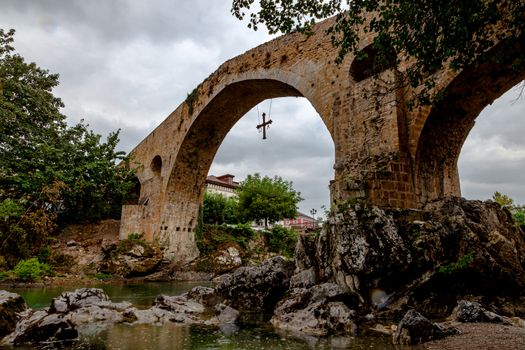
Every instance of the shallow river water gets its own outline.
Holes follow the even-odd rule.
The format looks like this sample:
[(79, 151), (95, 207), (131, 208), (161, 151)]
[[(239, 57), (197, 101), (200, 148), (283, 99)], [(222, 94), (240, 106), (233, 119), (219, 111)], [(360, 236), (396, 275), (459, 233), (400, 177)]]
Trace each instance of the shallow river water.
[[(192, 326), (183, 326), (175, 324), (167, 324), (163, 326), (117, 324), (106, 329), (83, 329), (80, 341), (64, 348), (69, 349), (122, 349), (137, 350), (141, 349), (208, 350), (256, 350), (287, 349), (291, 350), (302, 349), (376, 349), (380, 350), (405, 349), (416, 349), (411, 347), (394, 347), (386, 337), (367, 336), (349, 337), (335, 337), (321, 340), (307, 337), (298, 338), (288, 334), (281, 334), (274, 332), (266, 322), (257, 326), (246, 328), (240, 328), (230, 325), (221, 329)], [(103, 288), (113, 302), (128, 301), (140, 308), (150, 307), (155, 297), (161, 294), (170, 295), (179, 295), (198, 285), (211, 285), (207, 283), (185, 283), (177, 282), (175, 283), (150, 283), (89, 286)], [(28, 288), (13, 288), (7, 289), (23, 296), (30, 308), (40, 308), (49, 306), (51, 299), (57, 296), (63, 291), (72, 291), (75, 287), (62, 287)], [(29, 347), (18, 347), (15, 349), (29, 349)]]

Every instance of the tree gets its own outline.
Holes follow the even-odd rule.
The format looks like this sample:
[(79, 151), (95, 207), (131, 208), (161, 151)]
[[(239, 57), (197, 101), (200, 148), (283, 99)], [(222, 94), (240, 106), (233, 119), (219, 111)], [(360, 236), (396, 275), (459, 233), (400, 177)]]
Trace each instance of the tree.
[(525, 231), (525, 206), (515, 205), (514, 200), (507, 195), (501, 193), (497, 191), (493, 194), (492, 200), (497, 203), (501, 206), (509, 210), (512, 215), (513, 219), (517, 225), (521, 227), (521, 229)]
[(111, 217), (118, 217), (121, 205), (134, 185), (134, 172), (126, 166), (117, 166), (116, 162), (124, 159), (124, 153), (115, 151), (118, 140), (118, 132), (111, 133), (105, 142), (101, 142), (101, 136), (94, 133), (82, 122), (70, 128), (60, 110), (64, 105), (60, 99), (54, 96), (52, 90), (59, 83), (57, 74), (52, 74), (33, 63), (28, 63), (13, 49), (14, 29), (7, 32), (0, 29), (0, 136), (0, 214), (0, 254), (10, 253), (19, 259), (34, 254), (39, 245), (44, 244), (47, 236), (54, 228), (58, 220), (67, 221), (90, 220)]
[(225, 223), (230, 224), (234, 224), (238, 223), (237, 215), (238, 205), (238, 199), (231, 197), (227, 198), (219, 193), (213, 193), (206, 191), (204, 195), (203, 208), (203, 222), (207, 224), (221, 224)]
[(509, 195), (502, 194), (498, 191), (496, 191), (493, 195), (492, 200), (500, 205), (500, 206), (508, 208), (512, 208), (514, 206), (514, 202), (513, 199), (508, 196)]
[[(248, 26), (256, 31), (260, 25), (265, 25), (271, 33), (289, 33), (296, 30), (309, 34), (313, 25), (318, 21), (331, 16), (336, 16), (334, 24), (329, 28), (327, 34), (335, 46), (339, 48), (339, 63), (347, 53), (353, 52), (357, 59), (365, 58), (367, 53), (359, 47), (359, 35), (358, 26), (364, 26), (364, 31), (376, 34), (372, 46), (378, 52), (374, 64), (388, 64), (393, 58), (397, 65), (400, 57), (411, 58), (413, 63), (404, 71), (404, 78), (412, 87), (425, 86), (418, 99), (420, 103), (430, 104), (438, 95), (430, 92), (436, 83), (434, 74), (446, 66), (457, 70), (483, 59), (487, 49), (493, 46), (496, 41), (502, 41), (509, 49), (504, 51), (513, 56), (513, 68), (522, 70), (525, 65), (525, 53), (523, 53), (525, 0), (443, 0), (439, 1), (431, 0), (330, 0), (322, 1), (300, 0), (270, 0), (258, 1), (258, 7), (254, 6), (255, 0), (232, 0), (232, 14), (242, 20), (253, 6), (258, 9), (249, 13), (250, 21)], [(493, 26), (499, 22), (505, 28), (496, 32)], [(522, 46), (519, 52), (514, 48), (515, 41), (520, 41)]]
[(302, 199), (299, 192), (295, 191), (292, 186), (292, 182), (285, 181), (277, 175), (273, 179), (267, 176), (262, 177), (257, 173), (253, 175), (248, 175), (246, 179), (242, 182), (237, 190), (239, 198), (239, 217), (244, 221), (263, 221), (267, 229), (268, 223), (272, 223), (285, 218), (295, 218), (297, 214), (297, 205)]

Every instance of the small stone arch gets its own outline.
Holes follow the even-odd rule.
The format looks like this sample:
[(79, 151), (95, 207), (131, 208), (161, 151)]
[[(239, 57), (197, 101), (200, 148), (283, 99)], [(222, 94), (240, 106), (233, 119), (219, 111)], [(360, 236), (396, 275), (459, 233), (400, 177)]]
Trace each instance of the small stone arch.
[(162, 158), (160, 155), (156, 155), (152, 160), (150, 166), (150, 168), (152, 172), (155, 176), (160, 176), (162, 171), (162, 164), (163, 166)]
[(132, 180), (133, 184), (130, 189), (128, 193), (127, 198), (124, 204), (125, 205), (135, 205), (139, 204), (140, 197), (141, 191), (141, 184), (139, 178), (135, 175)]

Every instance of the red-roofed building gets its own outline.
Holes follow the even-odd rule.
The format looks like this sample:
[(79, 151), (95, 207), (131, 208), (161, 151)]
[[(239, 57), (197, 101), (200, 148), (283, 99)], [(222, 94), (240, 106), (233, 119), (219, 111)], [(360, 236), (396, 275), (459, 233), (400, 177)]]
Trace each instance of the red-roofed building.
[(217, 193), (221, 194), (226, 197), (232, 197), (236, 195), (235, 191), (238, 186), (239, 188), (239, 183), (233, 180), (234, 179), (234, 175), (229, 174), (225, 174), (220, 176), (208, 175), (205, 184), (205, 188), (208, 192), (213, 193)]
[(297, 218), (293, 219), (284, 219), (281, 224), (285, 227), (289, 228), (302, 229), (312, 229), (318, 227), (318, 225), (317, 220), (312, 217), (300, 212), (297, 213)]

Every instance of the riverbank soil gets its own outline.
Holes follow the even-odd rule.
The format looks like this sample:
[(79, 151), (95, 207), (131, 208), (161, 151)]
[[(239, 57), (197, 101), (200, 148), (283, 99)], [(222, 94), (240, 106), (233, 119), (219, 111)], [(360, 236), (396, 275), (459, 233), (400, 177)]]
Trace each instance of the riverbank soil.
[(486, 323), (454, 323), (454, 327), (458, 328), (461, 332), (461, 334), (430, 342), (424, 344), (425, 348), (429, 350), (521, 350), (525, 349), (525, 328), (520, 327)]
[(97, 223), (78, 225), (70, 225), (65, 228), (58, 238), (57, 243), (51, 247), (55, 250), (60, 249), (64, 254), (68, 254), (74, 257), (76, 264), (71, 267), (74, 274), (91, 274), (96, 273), (96, 267), (103, 260), (102, 250), (102, 246), (118, 242), (119, 238), (120, 220), (104, 220)]

